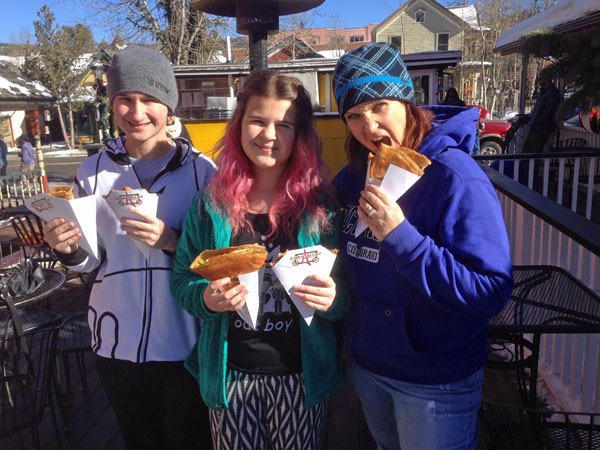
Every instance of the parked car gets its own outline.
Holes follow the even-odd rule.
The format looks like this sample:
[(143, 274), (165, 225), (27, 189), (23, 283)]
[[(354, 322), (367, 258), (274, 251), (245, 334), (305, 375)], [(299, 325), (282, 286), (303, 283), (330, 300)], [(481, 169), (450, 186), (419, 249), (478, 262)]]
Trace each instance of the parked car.
[(485, 109), (480, 106), (476, 105), (465, 105), (468, 107), (474, 107), (478, 108), (479, 114), (479, 120), (486, 120), (491, 118), (491, 115), (488, 110)]
[(487, 154), (496, 155), (505, 153), (508, 142), (507, 135), (512, 125), (510, 122), (501, 120), (479, 120), (479, 130), (478, 132), (480, 140), (480, 154)]

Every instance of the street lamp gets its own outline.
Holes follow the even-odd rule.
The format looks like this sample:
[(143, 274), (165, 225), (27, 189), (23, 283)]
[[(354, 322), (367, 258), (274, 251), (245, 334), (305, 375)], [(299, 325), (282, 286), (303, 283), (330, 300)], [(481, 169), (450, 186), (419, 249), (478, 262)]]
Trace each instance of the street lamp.
[(279, 30), (279, 16), (303, 12), (319, 6), (325, 0), (191, 0), (190, 7), (206, 13), (229, 17), (236, 17), (237, 33), (249, 35), (249, 51), (250, 71), (268, 69), (267, 34), (277, 34)]
[(106, 85), (104, 81), (105, 69), (103, 64), (98, 58), (94, 58), (91, 64), (91, 66), (95, 79), (94, 85), (96, 94), (93, 104), (96, 110), (96, 120), (98, 123), (98, 129), (99, 139), (101, 143), (105, 143), (110, 137), (110, 128), (109, 123), (110, 105), (106, 89)]

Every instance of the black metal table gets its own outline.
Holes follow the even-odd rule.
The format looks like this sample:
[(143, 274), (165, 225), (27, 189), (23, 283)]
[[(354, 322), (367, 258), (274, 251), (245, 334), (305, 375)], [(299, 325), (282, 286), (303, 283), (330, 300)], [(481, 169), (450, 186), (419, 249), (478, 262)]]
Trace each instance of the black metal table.
[[(492, 368), (505, 369), (517, 369), (519, 386), (525, 407), (536, 407), (537, 394), (536, 387), (541, 334), (569, 334), (600, 333), (600, 297), (564, 269), (554, 266), (513, 266), (515, 286), (510, 298), (503, 311), (490, 322), (488, 332), (491, 348), (494, 342), (507, 341), (514, 344), (513, 360), (508, 361), (490, 360), (487, 365)], [(526, 355), (525, 349), (529, 349), (532, 355)], [(528, 377), (525, 371), (526, 367), (530, 370)], [(525, 334), (532, 334), (531, 341)]]
[[(14, 298), (13, 301), (17, 308), (22, 308), (38, 302), (48, 297), (60, 289), (63, 285), (65, 281), (65, 274), (59, 270), (48, 268), (43, 268), (44, 276), (44, 281), (33, 293), (20, 297)], [(0, 301), (0, 313), (8, 311), (7, 305), (2, 301)]]

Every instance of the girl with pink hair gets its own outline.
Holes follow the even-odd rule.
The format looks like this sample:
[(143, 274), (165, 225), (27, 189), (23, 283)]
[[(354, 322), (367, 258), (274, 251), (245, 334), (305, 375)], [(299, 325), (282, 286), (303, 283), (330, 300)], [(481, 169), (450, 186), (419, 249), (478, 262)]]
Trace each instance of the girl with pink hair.
[(227, 278), (210, 282), (188, 269), (191, 263), (202, 250), (245, 244), (260, 244), (269, 252), (267, 263), (283, 251), (320, 244), (330, 249), (336, 248), (341, 214), (336, 214), (333, 188), (324, 175), (324, 165), (321, 159), (321, 143), (313, 124), (312, 104), (309, 96), (298, 79), (269, 71), (259, 71), (249, 77), (238, 99), (238, 105), (221, 142), (217, 145), (219, 169), (203, 194), (197, 196), (186, 218), (174, 262), (171, 290), (178, 304), (191, 314), (203, 320), (202, 330), (196, 346), (186, 361), (186, 366), (197, 378), (204, 401), (209, 406), (214, 448), (219, 449), (257, 448), (291, 449), (318, 449), (325, 418), (327, 400), (343, 379), (332, 321), (342, 318), (349, 307), (348, 295), (337, 277), (313, 274), (308, 283), (294, 286), (294, 294), (317, 312), (308, 326), (267, 264), (261, 288), (261, 305), (254, 330), (243, 320), (246, 289), (243, 283), (226, 291), (221, 288), (231, 280)]

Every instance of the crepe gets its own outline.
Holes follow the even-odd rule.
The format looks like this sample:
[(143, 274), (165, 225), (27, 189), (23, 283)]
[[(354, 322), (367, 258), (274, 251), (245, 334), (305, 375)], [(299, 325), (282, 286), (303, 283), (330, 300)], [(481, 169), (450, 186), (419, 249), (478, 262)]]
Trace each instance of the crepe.
[(393, 165), (408, 171), (418, 176), (422, 176), (425, 168), (431, 164), (431, 161), (425, 156), (411, 149), (404, 147), (393, 148), (385, 144), (381, 143), (377, 152), (375, 155), (370, 155), (370, 159), (371, 163), (369, 177), (372, 178), (382, 180), (390, 165)]
[(48, 191), (48, 194), (53, 196), (59, 198), (67, 200), (74, 200), (74, 194), (72, 188), (68, 186), (59, 186)]

